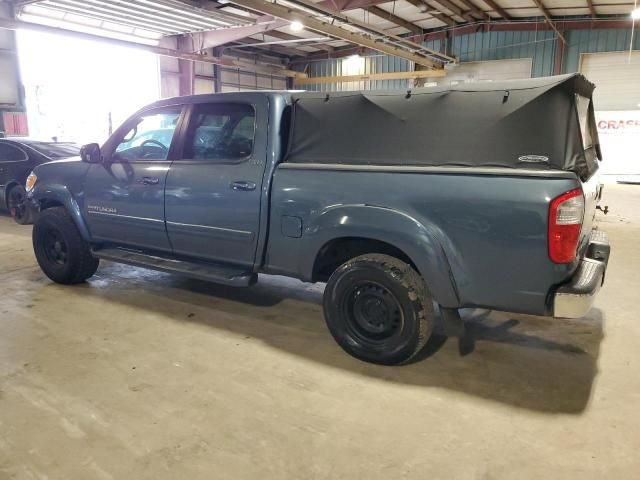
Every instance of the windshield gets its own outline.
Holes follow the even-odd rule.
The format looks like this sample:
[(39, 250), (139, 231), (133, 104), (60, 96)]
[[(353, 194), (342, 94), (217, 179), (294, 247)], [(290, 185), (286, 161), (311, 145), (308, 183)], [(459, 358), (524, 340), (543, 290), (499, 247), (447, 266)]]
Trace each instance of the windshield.
[(47, 157), (53, 159), (59, 159), (78, 156), (80, 151), (80, 146), (72, 143), (35, 142), (29, 142), (27, 145)]

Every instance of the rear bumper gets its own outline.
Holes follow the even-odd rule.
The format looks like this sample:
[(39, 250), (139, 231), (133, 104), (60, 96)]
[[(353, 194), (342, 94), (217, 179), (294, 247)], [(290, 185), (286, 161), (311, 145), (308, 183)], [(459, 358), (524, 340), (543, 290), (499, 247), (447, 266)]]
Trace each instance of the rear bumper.
[(610, 253), (610, 247), (607, 233), (600, 231), (593, 231), (585, 256), (581, 261), (576, 271), (568, 283), (561, 285), (556, 291), (553, 297), (553, 316), (563, 318), (580, 318), (587, 314), (591, 307), (600, 288), (604, 281), (605, 273)]

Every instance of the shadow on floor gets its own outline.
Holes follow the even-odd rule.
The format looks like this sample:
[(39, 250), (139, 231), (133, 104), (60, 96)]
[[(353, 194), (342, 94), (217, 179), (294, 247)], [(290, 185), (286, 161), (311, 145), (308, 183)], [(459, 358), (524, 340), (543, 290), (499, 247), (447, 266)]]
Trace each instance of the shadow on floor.
[(449, 389), (490, 400), (537, 411), (576, 414), (584, 410), (588, 404), (594, 379), (597, 373), (597, 361), (603, 333), (603, 318), (600, 311), (594, 310), (585, 318), (578, 320), (562, 320), (477, 310), (462, 311), (467, 327), (467, 335), (461, 340), (444, 337), (438, 328), (415, 363), (400, 367), (383, 367), (364, 363), (350, 357), (337, 346), (325, 326), (322, 311), (322, 285), (311, 285), (282, 277), (262, 276), (256, 287), (238, 289), (131, 267), (105, 263), (88, 284), (72, 289), (78, 295), (99, 295), (111, 301), (143, 310), (152, 310), (162, 317), (175, 321), (195, 322), (237, 334), (239, 339), (257, 339), (271, 346), (334, 368), (344, 369), (385, 381), (418, 386)]

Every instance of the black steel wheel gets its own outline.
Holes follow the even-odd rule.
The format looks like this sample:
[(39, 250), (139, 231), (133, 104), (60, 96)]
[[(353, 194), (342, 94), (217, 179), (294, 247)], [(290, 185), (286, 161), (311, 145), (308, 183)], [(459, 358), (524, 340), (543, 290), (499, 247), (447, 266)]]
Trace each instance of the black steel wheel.
[(63, 207), (54, 207), (41, 212), (38, 216), (33, 229), (32, 239), (35, 255), (39, 265), (44, 273), (54, 282), (64, 284), (75, 284), (83, 282), (94, 274), (98, 267), (100, 261), (92, 256), (89, 244), (84, 240), (72, 219)]
[(432, 332), (434, 323), (434, 314), (432, 301), (419, 274), (409, 265), (391, 256), (379, 254), (369, 254), (354, 258), (338, 268), (329, 279), (324, 294), (324, 312), (328, 327), (338, 344), (348, 353), (355, 357), (368, 362), (390, 365), (405, 363), (422, 349)]
[(25, 225), (33, 223), (31, 213), (27, 206), (26, 190), (21, 185), (17, 185), (12, 187), (7, 196), (7, 206), (12, 217), (18, 224)]

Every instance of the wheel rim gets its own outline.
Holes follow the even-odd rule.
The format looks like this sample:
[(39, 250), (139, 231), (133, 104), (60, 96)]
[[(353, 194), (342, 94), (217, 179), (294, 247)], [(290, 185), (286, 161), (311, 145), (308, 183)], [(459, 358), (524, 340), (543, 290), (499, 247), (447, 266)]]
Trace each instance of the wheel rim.
[(67, 261), (67, 247), (66, 243), (58, 231), (53, 229), (47, 229), (44, 233), (42, 243), (45, 255), (50, 262), (60, 265), (65, 265)]
[(382, 347), (391, 339), (400, 334), (404, 321), (403, 313), (400, 303), (392, 292), (383, 285), (369, 281), (357, 283), (346, 295), (342, 303), (342, 312), (346, 321), (346, 325), (349, 332), (359, 343), (371, 348)]
[(25, 214), (25, 197), (23, 193), (18, 188), (14, 188), (10, 193), (9, 198), (9, 209), (12, 216), (16, 219), (22, 219)]

